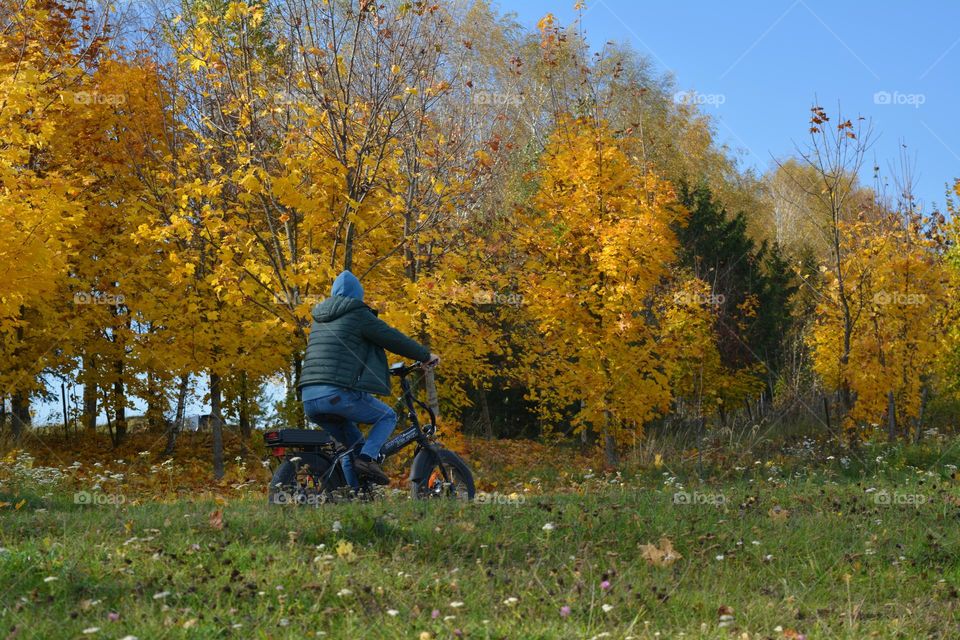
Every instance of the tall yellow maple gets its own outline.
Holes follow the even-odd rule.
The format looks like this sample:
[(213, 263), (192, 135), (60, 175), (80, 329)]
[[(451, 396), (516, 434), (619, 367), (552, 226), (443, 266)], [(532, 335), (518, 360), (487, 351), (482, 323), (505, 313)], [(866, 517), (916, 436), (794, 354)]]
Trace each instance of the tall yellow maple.
[(675, 356), (660, 344), (655, 309), (659, 285), (669, 276), (678, 243), (670, 225), (684, 216), (670, 185), (623, 151), (620, 143), (604, 123), (570, 119), (561, 121), (542, 155), (538, 175), (539, 187), (528, 209), (523, 211), (518, 238), (527, 258), (520, 278), (525, 310), (535, 323), (537, 334), (530, 339), (521, 358), (531, 394), (547, 416), (556, 419), (574, 405), (572, 422), (578, 431), (590, 427), (605, 434), (608, 459), (615, 462), (615, 445), (641, 433), (644, 423), (668, 410), (671, 400), (670, 376), (666, 365)]

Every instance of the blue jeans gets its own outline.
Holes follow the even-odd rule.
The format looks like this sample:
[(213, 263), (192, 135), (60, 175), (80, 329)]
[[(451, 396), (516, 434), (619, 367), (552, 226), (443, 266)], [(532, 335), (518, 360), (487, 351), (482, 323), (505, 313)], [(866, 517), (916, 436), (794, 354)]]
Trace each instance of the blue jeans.
[[(372, 424), (360, 452), (376, 460), (383, 445), (391, 435), (397, 423), (397, 417), (392, 408), (374, 397), (370, 393), (341, 388), (327, 387), (328, 394), (303, 401), (306, 416), (312, 421), (320, 426), (330, 435), (346, 447), (351, 448), (364, 438), (356, 423)], [(334, 423), (323, 420), (323, 414), (337, 415), (344, 418), (344, 422)], [(346, 478), (354, 486), (355, 478)], [(351, 468), (348, 475), (353, 475)]]

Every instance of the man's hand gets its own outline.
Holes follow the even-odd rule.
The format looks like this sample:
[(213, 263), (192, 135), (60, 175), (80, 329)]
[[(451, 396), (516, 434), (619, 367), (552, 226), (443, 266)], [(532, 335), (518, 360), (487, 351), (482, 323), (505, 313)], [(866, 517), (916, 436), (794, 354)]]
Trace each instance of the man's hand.
[(424, 366), (429, 367), (434, 367), (438, 365), (440, 361), (440, 356), (431, 352), (430, 357), (427, 361), (423, 363)]

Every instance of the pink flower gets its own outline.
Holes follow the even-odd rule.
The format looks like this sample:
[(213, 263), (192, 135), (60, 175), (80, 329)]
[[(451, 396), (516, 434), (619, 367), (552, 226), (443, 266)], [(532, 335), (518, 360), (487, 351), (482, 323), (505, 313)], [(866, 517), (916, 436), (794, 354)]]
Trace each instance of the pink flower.
[(113, 621), (113, 622), (117, 621), (121, 618), (120, 617), (119, 613), (113, 612), (112, 611), (108, 613), (108, 620)]
[(440, 612), (438, 609), (434, 609), (433, 611), (432, 609), (431, 615), (432, 619), (436, 619), (440, 616)]
[(600, 588), (604, 591), (609, 591), (611, 587), (611, 583), (607, 580), (605, 580), (600, 583)]
[(570, 615), (571, 611), (570, 607), (565, 605), (560, 608), (560, 613), (561, 617), (567, 617)]

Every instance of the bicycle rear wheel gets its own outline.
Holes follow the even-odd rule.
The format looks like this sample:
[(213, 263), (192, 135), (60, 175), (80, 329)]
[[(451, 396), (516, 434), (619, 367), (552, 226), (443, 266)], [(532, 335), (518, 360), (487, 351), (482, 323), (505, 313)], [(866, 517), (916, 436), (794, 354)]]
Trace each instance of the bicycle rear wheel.
[(338, 492), (347, 486), (341, 470), (335, 469), (329, 474), (332, 461), (321, 455), (302, 454), (287, 459), (278, 467), (271, 480), (268, 492), (268, 503), (278, 505), (298, 504), (314, 506), (336, 500)]

